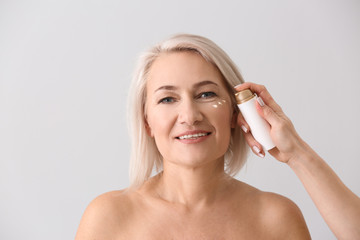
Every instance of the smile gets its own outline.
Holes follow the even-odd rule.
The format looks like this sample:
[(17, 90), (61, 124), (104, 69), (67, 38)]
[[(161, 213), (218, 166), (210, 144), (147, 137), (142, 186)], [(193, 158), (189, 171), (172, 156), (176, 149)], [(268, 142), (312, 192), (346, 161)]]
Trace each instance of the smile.
[(211, 134), (211, 132), (207, 133), (200, 133), (188, 135), (185, 135), (178, 137), (175, 138), (182, 140), (185, 139), (196, 139), (202, 137), (207, 136)]

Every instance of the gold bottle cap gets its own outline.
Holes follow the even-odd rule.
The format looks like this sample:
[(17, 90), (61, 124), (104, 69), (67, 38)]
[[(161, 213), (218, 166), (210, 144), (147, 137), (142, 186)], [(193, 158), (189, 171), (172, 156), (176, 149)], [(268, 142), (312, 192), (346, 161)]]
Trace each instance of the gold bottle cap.
[(237, 103), (237, 104), (241, 104), (251, 99), (255, 96), (251, 91), (252, 90), (246, 89), (242, 91), (236, 93), (235, 96)]

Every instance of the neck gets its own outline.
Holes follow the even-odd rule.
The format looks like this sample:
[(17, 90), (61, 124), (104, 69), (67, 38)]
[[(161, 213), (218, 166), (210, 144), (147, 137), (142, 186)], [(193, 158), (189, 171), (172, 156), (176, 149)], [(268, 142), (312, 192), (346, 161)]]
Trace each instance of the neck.
[(224, 160), (222, 159), (206, 165), (207, 166), (193, 167), (186, 167), (164, 161), (164, 171), (158, 175), (158, 184), (157, 191), (159, 196), (166, 201), (173, 203), (180, 203), (190, 209), (204, 207), (214, 202), (224, 189), (231, 178), (224, 172)]

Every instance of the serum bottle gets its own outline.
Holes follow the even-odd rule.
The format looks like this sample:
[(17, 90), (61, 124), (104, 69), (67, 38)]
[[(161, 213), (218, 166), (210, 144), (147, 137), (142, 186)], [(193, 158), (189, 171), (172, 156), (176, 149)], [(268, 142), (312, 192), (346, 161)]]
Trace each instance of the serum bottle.
[(257, 141), (262, 145), (265, 150), (269, 150), (275, 147), (275, 145), (272, 140), (270, 136), (270, 126), (258, 113), (256, 109), (256, 102), (257, 96), (248, 89), (239, 92), (235, 94), (236, 100), (239, 108), (245, 120), (251, 128), (251, 132), (256, 141)]

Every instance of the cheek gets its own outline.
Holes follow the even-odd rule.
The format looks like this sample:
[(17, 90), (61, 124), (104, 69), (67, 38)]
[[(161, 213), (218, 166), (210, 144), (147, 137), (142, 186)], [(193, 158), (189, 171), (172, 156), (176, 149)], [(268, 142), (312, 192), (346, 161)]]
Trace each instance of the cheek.
[(154, 109), (148, 112), (148, 123), (152, 133), (153, 137), (160, 139), (162, 135), (169, 134), (169, 133), (171, 129), (171, 125), (173, 121), (173, 119), (171, 111), (164, 111), (160, 109), (154, 110)]
[(207, 111), (208, 115), (207, 117), (215, 129), (216, 132), (215, 137), (217, 145), (217, 150), (221, 152), (221, 154), (225, 154), (228, 149), (230, 142), (231, 136), (232, 116), (233, 110), (230, 103), (226, 101), (219, 100), (212, 103), (207, 106)]
[(210, 104), (214, 109), (218, 109), (218, 108), (222, 110), (223, 110), (224, 107), (228, 107), (228, 104), (226, 100), (224, 99), (220, 99), (222, 100), (215, 101)]
[(207, 114), (207, 118), (211, 123), (216, 130), (216, 135), (225, 145), (227, 141), (223, 141), (228, 138), (230, 142), (230, 140), (231, 135), (232, 119), (233, 110), (231, 106), (230, 101), (222, 100), (218, 100), (211, 103), (207, 103), (206, 110)]
[(206, 104), (206, 110), (209, 115), (210, 119), (214, 119), (216, 122), (220, 122), (226, 129), (228, 127), (225, 123), (229, 123), (230, 128), (232, 117), (232, 112), (231, 107), (229, 101), (228, 101), (224, 99), (220, 99)]

